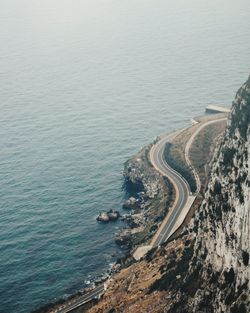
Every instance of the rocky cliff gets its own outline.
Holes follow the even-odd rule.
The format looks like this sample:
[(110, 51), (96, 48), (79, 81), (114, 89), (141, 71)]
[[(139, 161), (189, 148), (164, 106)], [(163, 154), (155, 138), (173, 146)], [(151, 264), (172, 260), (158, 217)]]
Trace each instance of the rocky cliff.
[[(186, 275), (178, 266), (169, 271), (166, 271), (162, 277), (154, 283), (151, 290), (168, 290), (174, 294), (173, 302), (165, 307), (165, 312), (204, 312), (245, 313), (250, 312), (250, 299), (249, 295), (250, 279), (250, 267), (249, 263), (250, 241), (250, 176), (249, 172), (250, 160), (250, 76), (246, 83), (239, 89), (234, 100), (226, 131), (223, 139), (215, 152), (211, 167), (211, 174), (203, 202), (192, 222), (192, 226), (189, 228), (190, 238), (195, 237), (190, 247), (193, 251), (185, 258), (180, 261), (187, 271)], [(168, 283), (169, 274), (173, 277), (181, 276), (181, 282)], [(182, 255), (186, 255), (184, 249)]]
[(125, 227), (119, 231), (115, 238), (116, 243), (122, 247), (130, 255), (130, 251), (140, 244), (143, 243), (149, 242), (161, 223), (174, 197), (174, 192), (172, 186), (167, 179), (162, 177), (152, 166), (149, 160), (149, 153), (151, 145), (145, 147), (137, 154), (130, 159), (125, 163), (123, 176), (125, 181), (124, 187), (129, 198), (123, 205), (123, 209), (127, 209), (128, 214), (124, 215), (122, 219), (125, 221)]
[[(249, 262), (250, 242), (250, 176), (249, 172), (250, 162), (250, 76), (246, 83), (239, 89), (234, 100), (225, 135), (216, 150), (211, 165), (211, 174), (203, 202), (188, 230), (188, 236), (192, 243), (189, 248), (189, 253), (187, 257), (187, 249), (182, 250), (182, 258), (179, 262), (187, 270), (186, 274), (176, 266), (164, 273), (162, 277), (153, 284), (151, 290), (156, 291), (166, 290), (172, 293), (174, 300), (165, 306), (165, 312), (206, 312), (243, 313), (250, 312), (250, 298), (249, 294), (250, 268)], [(179, 274), (181, 281), (175, 281)], [(170, 275), (174, 280), (169, 281)]]
[(211, 165), (211, 175), (202, 204), (193, 219), (190, 226), (184, 230), (178, 238), (160, 248), (150, 251), (144, 259), (125, 268), (110, 281), (108, 290), (100, 302), (87, 312), (150, 312), (187, 313), (191, 312), (210, 313), (245, 313), (250, 312), (250, 298), (249, 294), (250, 280), (250, 266), (249, 262), (250, 246), (250, 157), (250, 76), (247, 81), (239, 90), (234, 101), (225, 134), (215, 152)]
[(249, 256), (250, 244), (250, 176), (249, 172), (250, 162), (250, 79), (240, 88), (233, 103), (232, 109), (224, 139), (216, 152), (213, 160), (211, 177), (203, 203), (194, 221), (197, 236), (194, 247), (193, 265), (189, 268), (192, 273), (196, 272), (199, 282), (195, 296), (187, 300), (193, 312), (235, 312), (250, 312), (249, 286), (250, 276)]

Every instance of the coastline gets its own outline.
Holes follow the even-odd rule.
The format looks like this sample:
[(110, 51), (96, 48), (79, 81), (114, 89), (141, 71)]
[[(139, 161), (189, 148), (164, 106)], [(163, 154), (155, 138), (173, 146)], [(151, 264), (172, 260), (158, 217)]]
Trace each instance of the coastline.
[[(125, 205), (130, 211), (128, 215), (122, 217), (127, 227), (120, 229), (119, 234), (114, 237), (116, 241), (124, 252), (124, 257), (117, 259), (113, 266), (108, 270), (104, 270), (101, 280), (92, 282), (95, 287), (102, 283), (106, 283), (118, 272), (122, 269), (136, 262), (132, 256), (134, 250), (142, 244), (147, 244), (156, 233), (163, 220), (167, 214), (172, 202), (175, 197), (173, 187), (167, 178), (162, 177), (153, 167), (148, 157), (151, 146), (161, 139), (160, 135), (154, 142), (144, 147), (132, 158), (125, 162), (124, 167), (124, 187), (128, 196), (128, 200), (132, 198), (136, 199), (135, 205), (130, 206), (125, 201)], [(34, 313), (51, 312), (57, 312), (58, 307), (73, 300), (82, 295), (89, 292), (92, 288), (85, 288), (65, 299), (60, 299), (55, 303), (50, 303), (46, 306), (32, 312)], [(85, 305), (88, 307), (92, 306), (96, 300), (92, 300)], [(183, 132), (187, 131), (195, 125), (184, 129)], [(202, 118), (197, 120), (202, 120)]]
[[(162, 221), (167, 213), (166, 209), (171, 205), (171, 199), (165, 205), (163, 201), (167, 198), (168, 192), (170, 193), (171, 186), (167, 178), (163, 179), (160, 174), (155, 171), (148, 158), (149, 151), (154, 143), (160, 139), (159, 137), (151, 143), (145, 146), (134, 156), (125, 162), (123, 174), (124, 179), (123, 188), (127, 196), (127, 200), (132, 197), (136, 197), (137, 200), (136, 207), (126, 208), (127, 214), (120, 216), (124, 223), (124, 227), (120, 228), (114, 239), (124, 255), (118, 259), (108, 268), (104, 269), (100, 277), (92, 280), (90, 286), (79, 290), (66, 298), (60, 298), (55, 302), (49, 303), (31, 312), (34, 313), (57, 312), (56, 310), (61, 307), (66, 303), (70, 303), (79, 297), (89, 292), (93, 289), (106, 282), (114, 275), (122, 269), (128, 266), (134, 262), (136, 262), (132, 256), (133, 252), (139, 245), (143, 244), (152, 239)], [(132, 167), (135, 170), (131, 176), (128, 169)], [(86, 303), (88, 308), (95, 301)], [(145, 216), (147, 221), (151, 226), (146, 225)], [(158, 216), (155, 211), (159, 208)], [(123, 209), (126, 205), (126, 200), (123, 206)], [(135, 229), (140, 228), (141, 232)], [(140, 236), (143, 231), (143, 237)], [(156, 221), (154, 216), (157, 215)], [(162, 201), (158, 200), (162, 197)], [(171, 197), (175, 196), (172, 193)], [(142, 224), (145, 227), (142, 229)]]

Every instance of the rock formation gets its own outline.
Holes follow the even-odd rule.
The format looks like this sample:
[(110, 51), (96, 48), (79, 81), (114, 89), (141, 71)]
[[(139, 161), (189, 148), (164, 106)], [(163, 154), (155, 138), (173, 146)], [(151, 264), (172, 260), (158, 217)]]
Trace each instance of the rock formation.
[(110, 210), (107, 212), (102, 212), (98, 215), (97, 220), (97, 221), (105, 223), (112, 221), (117, 221), (120, 216), (120, 215), (119, 211)]
[(213, 158), (211, 175), (203, 202), (193, 221), (193, 226), (189, 229), (190, 238), (195, 237), (193, 241), (192, 252), (186, 259), (181, 261), (186, 268), (187, 274), (181, 276), (182, 280), (177, 286), (172, 285), (164, 286), (167, 277), (171, 274), (177, 275), (182, 274), (180, 270), (168, 271), (154, 285), (153, 289), (168, 290), (175, 295), (171, 305), (166, 306), (165, 312), (196, 312), (245, 313), (250, 312), (250, 299), (249, 295), (250, 279), (250, 267), (249, 263), (250, 241), (250, 176), (249, 172), (250, 162), (250, 76), (248, 80), (237, 92), (232, 108), (224, 138), (216, 150)]
[(129, 210), (128, 214), (124, 215), (122, 219), (125, 223), (125, 227), (119, 231), (115, 238), (116, 243), (127, 251), (142, 243), (148, 242), (157, 229), (165, 215), (173, 199), (173, 190), (172, 186), (167, 179), (162, 177), (152, 166), (149, 160), (149, 153), (151, 146), (150, 145), (143, 148), (140, 152), (125, 163), (123, 176), (125, 181), (124, 187), (129, 198), (123, 205), (123, 208)]
[(250, 301), (249, 297), (250, 277), (249, 255), (250, 249), (250, 178), (249, 170), (250, 166), (250, 77), (247, 82), (240, 88), (233, 103), (232, 109), (224, 139), (215, 154), (212, 166), (212, 173), (204, 201), (194, 221), (197, 231), (197, 238), (195, 243), (193, 260), (197, 260), (196, 264), (190, 269), (191, 273), (198, 270), (200, 283), (193, 299), (187, 300), (192, 307), (193, 312), (203, 311), (212, 312), (250, 312)]
[(250, 266), (249, 262), (250, 246), (250, 176), (249, 172), (250, 164), (250, 76), (247, 81), (238, 91), (234, 100), (225, 135), (216, 150), (211, 165), (211, 175), (202, 204), (196, 213), (189, 227), (185, 229), (178, 239), (169, 243), (158, 249), (150, 251), (144, 259), (125, 268), (111, 281), (108, 290), (101, 301), (87, 312), (142, 312), (158, 313), (162, 312), (175, 313), (245, 313), (250, 312)]

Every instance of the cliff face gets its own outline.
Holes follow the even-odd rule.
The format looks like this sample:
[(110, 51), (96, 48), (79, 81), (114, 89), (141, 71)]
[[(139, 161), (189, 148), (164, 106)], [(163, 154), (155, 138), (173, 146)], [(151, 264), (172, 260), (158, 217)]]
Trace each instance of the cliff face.
[(249, 259), (250, 249), (250, 176), (249, 172), (250, 164), (250, 76), (248, 80), (237, 92), (224, 137), (215, 152), (211, 165), (211, 175), (203, 201), (189, 227), (175, 240), (156, 250), (151, 250), (142, 261), (132, 264), (120, 272), (110, 283), (108, 290), (101, 301), (88, 312), (92, 313), (111, 312), (190, 313), (245, 313), (250, 312), (250, 263)]
[(148, 160), (147, 156), (150, 149), (151, 145), (144, 148), (134, 157), (126, 162), (124, 168), (124, 173), (123, 173), (125, 180), (125, 184), (124, 186), (128, 192), (133, 193), (145, 192), (145, 198), (152, 199), (161, 191), (163, 182), (162, 178), (151, 166)]
[(192, 270), (198, 267), (200, 275), (200, 285), (192, 302), (195, 312), (209, 304), (209, 312), (250, 312), (249, 295), (250, 268), (249, 263), (250, 241), (250, 176), (249, 172), (250, 164), (250, 79), (240, 88), (233, 103), (232, 109), (224, 139), (216, 152), (213, 160), (211, 177), (203, 203), (194, 221), (197, 231), (197, 237), (194, 248), (194, 257), (198, 261)]
[(125, 227), (119, 231), (115, 239), (116, 243), (128, 252), (136, 246), (142, 243), (149, 241), (157, 230), (167, 211), (174, 197), (172, 185), (157, 172), (153, 168), (148, 158), (148, 156), (151, 145), (150, 145), (143, 148), (140, 152), (125, 163), (123, 175), (125, 179), (124, 188), (129, 199), (123, 204), (123, 208), (128, 210), (128, 214), (122, 217), (125, 223)]
[[(177, 266), (170, 270), (166, 271), (162, 277), (152, 285), (151, 291), (170, 291), (174, 299), (170, 305), (166, 303), (165, 312), (175, 313), (195, 312), (245, 313), (250, 312), (250, 298), (249, 294), (250, 284), (250, 267), (249, 263), (250, 243), (250, 176), (249, 172), (250, 162), (250, 76), (247, 81), (239, 90), (234, 101), (224, 137), (219, 146), (216, 150), (211, 165), (211, 174), (203, 202), (195, 216), (189, 229), (190, 239), (195, 238), (191, 243), (192, 252), (189, 256), (177, 262), (187, 269), (186, 274)], [(168, 276), (181, 277), (181, 282), (176, 279), (170, 284)], [(184, 249), (183, 255), (187, 254)]]

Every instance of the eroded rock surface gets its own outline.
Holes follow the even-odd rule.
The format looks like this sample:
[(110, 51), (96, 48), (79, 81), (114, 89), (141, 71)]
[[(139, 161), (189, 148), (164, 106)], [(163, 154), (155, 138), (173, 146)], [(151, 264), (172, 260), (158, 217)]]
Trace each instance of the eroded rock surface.
[(150, 239), (157, 229), (167, 212), (173, 199), (173, 189), (168, 180), (161, 177), (161, 176), (152, 166), (148, 158), (151, 145), (145, 147), (135, 156), (126, 162), (124, 168), (124, 186), (128, 195), (128, 200), (124, 203), (123, 208), (128, 210), (128, 214), (122, 217), (126, 224), (126, 227), (117, 234), (115, 239), (117, 244), (126, 249), (130, 249), (143, 242), (144, 243)]
[[(250, 284), (250, 266), (249, 262), (250, 244), (250, 146), (250, 78), (236, 94), (225, 135), (215, 152), (211, 167), (211, 174), (203, 202), (192, 221), (190, 226), (175, 240), (156, 250), (151, 250), (144, 259), (125, 268), (113, 278), (106, 293), (98, 304), (88, 311), (92, 313), (107, 312), (167, 313), (245, 313), (250, 312), (250, 300), (249, 296)], [(129, 166), (131, 182), (141, 187), (137, 174), (139, 167), (133, 171), (134, 166)], [(153, 183), (148, 192), (153, 195), (157, 189), (157, 184)], [(141, 181), (151, 181), (141, 174)]]

